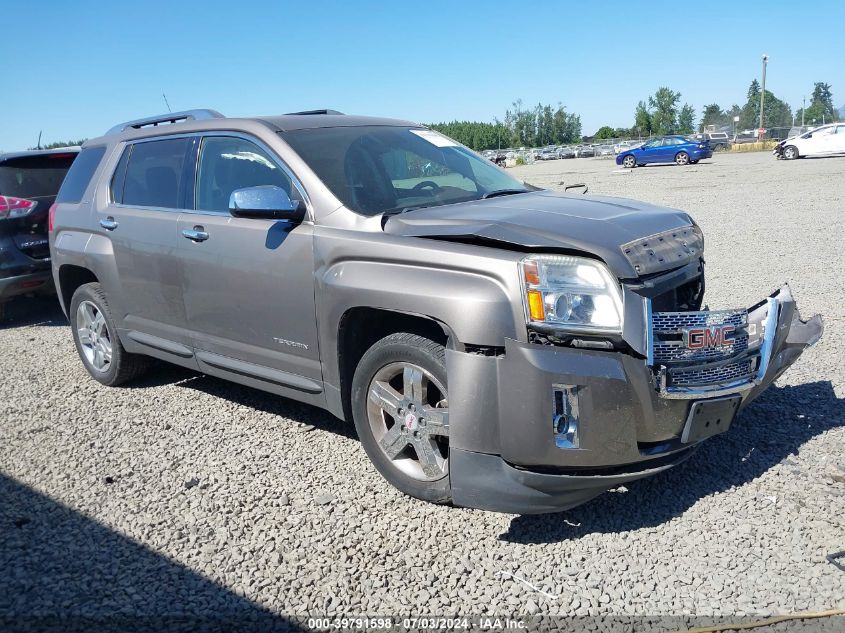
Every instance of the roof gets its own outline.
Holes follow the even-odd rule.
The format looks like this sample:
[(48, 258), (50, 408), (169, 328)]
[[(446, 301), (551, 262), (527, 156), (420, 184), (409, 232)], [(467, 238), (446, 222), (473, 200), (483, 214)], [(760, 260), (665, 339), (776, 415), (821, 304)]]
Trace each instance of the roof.
[(78, 153), (82, 149), (78, 146), (70, 146), (59, 148), (12, 152), (0, 154), (0, 162), (20, 158), (24, 158), (34, 156), (61, 154)]
[(287, 115), (254, 117), (284, 131), (307, 129), (337, 127), (378, 126), (413, 127), (421, 127), (418, 123), (394, 119), (355, 115), (333, 114), (291, 114)]
[[(346, 115), (335, 110), (323, 109), (260, 117), (239, 117), (227, 120), (234, 121), (258, 121), (282, 131), (336, 127), (379, 126), (420, 127), (416, 123), (386, 118)], [(159, 132), (161, 124), (176, 125), (188, 123), (195, 129), (207, 122), (226, 120), (225, 116), (214, 110), (208, 109), (195, 109), (152, 116), (125, 122), (115, 125), (106, 132), (105, 137), (129, 131), (143, 132), (148, 131)], [(210, 123), (209, 128), (217, 127)]]

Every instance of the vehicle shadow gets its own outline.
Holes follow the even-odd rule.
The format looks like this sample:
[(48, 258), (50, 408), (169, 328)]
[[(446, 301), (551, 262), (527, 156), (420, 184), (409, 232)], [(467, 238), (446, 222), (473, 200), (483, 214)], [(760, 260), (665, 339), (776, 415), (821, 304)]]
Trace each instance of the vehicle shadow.
[(15, 480), (0, 473), (0, 598), (0, 628), (4, 631), (207, 631), (299, 631), (305, 629), (218, 584)]
[(0, 306), (0, 330), (28, 326), (67, 326), (67, 320), (62, 312), (59, 302), (55, 295), (27, 297), (16, 298)]
[(208, 394), (220, 398), (269, 414), (286, 418), (298, 423), (312, 425), (317, 428), (350, 438), (357, 437), (353, 425), (340, 420), (323, 409), (287, 398), (211, 376), (165, 363), (159, 363), (150, 373), (121, 388), (144, 388), (171, 384)]
[(819, 381), (793, 386), (771, 387), (743, 411), (727, 433), (711, 438), (685, 463), (660, 475), (627, 484), (628, 493), (606, 493), (582, 506), (558, 514), (518, 516), (512, 519), (509, 529), (498, 537), (503, 541), (535, 544), (576, 538), (593, 533), (613, 533), (657, 526), (682, 514), (702, 498), (749, 482), (792, 455), (798, 454), (802, 445), (812, 438), (831, 429), (845, 426), (845, 399), (838, 399), (830, 381)]

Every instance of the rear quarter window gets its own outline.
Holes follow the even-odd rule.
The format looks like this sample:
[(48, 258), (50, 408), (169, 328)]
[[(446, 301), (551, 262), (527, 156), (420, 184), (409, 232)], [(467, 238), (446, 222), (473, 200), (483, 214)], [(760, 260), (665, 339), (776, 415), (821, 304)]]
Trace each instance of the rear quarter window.
[(76, 158), (66, 175), (56, 198), (56, 203), (77, 203), (81, 200), (90, 181), (97, 169), (105, 153), (105, 146), (84, 148)]

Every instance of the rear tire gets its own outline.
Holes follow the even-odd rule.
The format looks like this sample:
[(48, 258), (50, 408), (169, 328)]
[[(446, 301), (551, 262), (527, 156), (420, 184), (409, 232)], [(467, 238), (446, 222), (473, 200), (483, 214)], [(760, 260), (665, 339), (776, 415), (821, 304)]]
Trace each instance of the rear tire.
[(633, 168), (637, 167), (636, 159), (632, 155), (624, 156), (622, 163), (623, 167), (628, 168)]
[(681, 151), (676, 154), (675, 159), (676, 164), (681, 165), (686, 165), (690, 163), (690, 159), (689, 155), (685, 152)]
[(127, 352), (123, 347), (117, 335), (117, 330), (104, 293), (99, 283), (89, 283), (81, 286), (74, 292), (70, 305), (69, 317), (74, 341), (78, 353), (86, 369), (95, 380), (107, 386), (116, 386), (136, 378), (148, 368), (151, 360), (147, 357)]
[(452, 501), (448, 465), (448, 405), (444, 346), (423, 336), (407, 333), (396, 333), (379, 340), (363, 356), (357, 366), (352, 383), (351, 404), (355, 426), (362, 445), (374, 466), (389, 483), (406, 494), (425, 501), (442, 504)]
[(799, 152), (795, 146), (790, 145), (785, 147), (783, 151), (783, 155), (784, 159), (789, 160), (793, 160), (799, 158)]

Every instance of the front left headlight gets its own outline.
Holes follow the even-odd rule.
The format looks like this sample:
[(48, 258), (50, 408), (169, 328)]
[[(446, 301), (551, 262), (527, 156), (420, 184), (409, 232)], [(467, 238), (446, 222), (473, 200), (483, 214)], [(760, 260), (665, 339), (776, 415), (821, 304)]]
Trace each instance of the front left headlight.
[(520, 268), (523, 282), (526, 317), (529, 324), (551, 326), (557, 329), (586, 333), (612, 333), (621, 334), (623, 321), (623, 303), (620, 285), (602, 262), (580, 257), (553, 255), (531, 255), (520, 261)]

